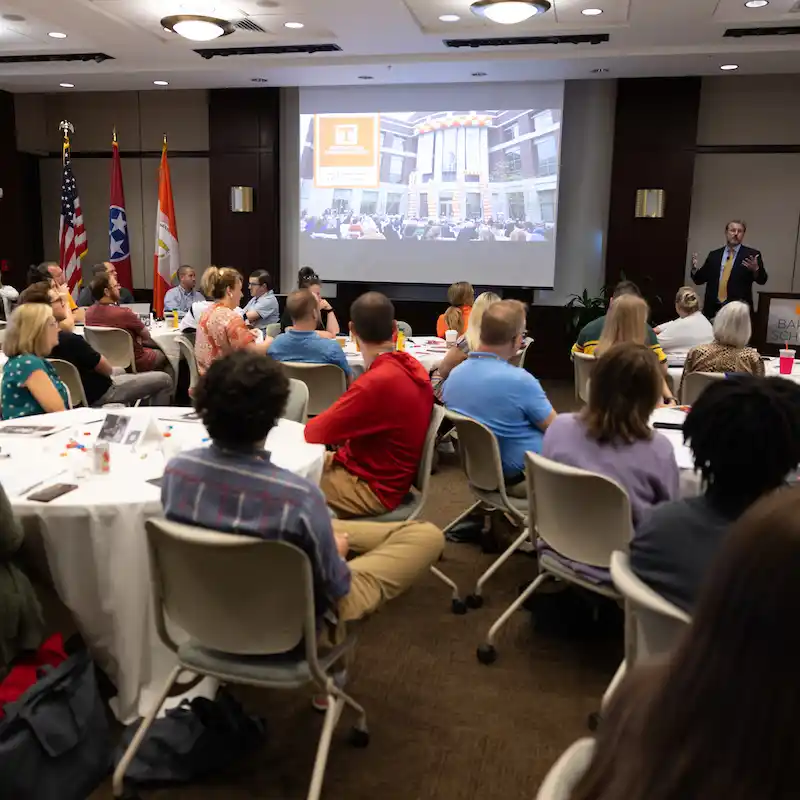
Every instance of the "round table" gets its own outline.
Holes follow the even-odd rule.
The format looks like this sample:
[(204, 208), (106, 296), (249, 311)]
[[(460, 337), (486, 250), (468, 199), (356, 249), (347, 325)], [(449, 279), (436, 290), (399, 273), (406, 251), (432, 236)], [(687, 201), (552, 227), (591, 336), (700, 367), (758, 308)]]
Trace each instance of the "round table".
[[(674, 429), (657, 428), (658, 432), (666, 437), (672, 445), (679, 469), (680, 483), (680, 497), (685, 498), (701, 495), (702, 489), (700, 473), (695, 470), (693, 456), (690, 449), (684, 442), (682, 430)], [(682, 425), (687, 413), (684, 410), (673, 408), (657, 408), (650, 419), (650, 424), (663, 423)]]
[[(428, 373), (441, 363), (447, 351), (444, 340), (436, 337), (413, 337), (406, 344), (406, 352), (418, 359)], [(343, 348), (349, 365), (356, 378), (365, 372), (365, 368), (363, 356), (356, 348), (355, 342), (348, 339)]]
[[(82, 476), (92, 452), (65, 448), (71, 438), (86, 446), (92, 446), (106, 414), (101, 410), (81, 409), (0, 423), (0, 480), (7, 488), (11, 505), (26, 527), (26, 549), (51, 579), (60, 598), (71, 611), (79, 629), (97, 661), (119, 689), (113, 711), (125, 724), (148, 711), (174, 665), (174, 655), (160, 642), (153, 623), (149, 565), (143, 522), (149, 517), (161, 514), (160, 488), (147, 482), (164, 474), (164, 452), (206, 446), (207, 434), (203, 423), (185, 418), (190, 409), (149, 407), (124, 410), (125, 414), (150, 416), (164, 439), (134, 450), (112, 445), (111, 474)], [(318, 483), (323, 469), (324, 447), (305, 443), (302, 424), (281, 419), (265, 442), (275, 464)], [(24, 498), (35, 490), (29, 487), (45, 477), (43, 487), (59, 483), (77, 483), (80, 488), (45, 505)], [(44, 439), (2, 433), (4, 428), (16, 425), (50, 425), (67, 428)]]

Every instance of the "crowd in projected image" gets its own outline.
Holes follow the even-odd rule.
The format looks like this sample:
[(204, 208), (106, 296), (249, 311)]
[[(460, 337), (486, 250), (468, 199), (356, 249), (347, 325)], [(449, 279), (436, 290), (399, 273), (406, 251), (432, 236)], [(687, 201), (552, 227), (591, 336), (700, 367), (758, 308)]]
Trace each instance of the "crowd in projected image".
[(317, 239), (400, 241), (554, 242), (561, 128), (561, 109), (540, 108), (523, 110), (310, 114), (300, 116), (300, 236)]

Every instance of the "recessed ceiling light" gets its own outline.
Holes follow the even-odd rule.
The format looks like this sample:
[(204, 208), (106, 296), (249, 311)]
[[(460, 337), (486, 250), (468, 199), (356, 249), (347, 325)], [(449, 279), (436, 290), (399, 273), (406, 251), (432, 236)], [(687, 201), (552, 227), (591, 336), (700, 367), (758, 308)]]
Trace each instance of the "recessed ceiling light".
[(300, 29), (304, 27), (304, 24), (300, 22), (286, 22), (285, 24), (284, 22), (284, 27), (291, 29)]
[(602, 14), (603, 10), (599, 8), (588, 8), (581, 11), (582, 15), (587, 16), (597, 16)]
[(471, 11), (475, 14), (486, 18), (493, 22), (504, 24), (516, 24), (524, 21), (538, 14), (542, 14), (548, 11), (553, 6), (549, 0), (478, 0), (470, 6)]
[(53, 31), (48, 33), (48, 36), (55, 39), (63, 39), (67, 38), (67, 34), (66, 34), (62, 32)]
[(169, 82), (165, 80), (155, 80), (154, 79), (153, 84), (157, 86), (168, 86)]
[(472, 77), (483, 77), (488, 76), (486, 72), (477, 71), (479, 72), (475, 72), (471, 73)]
[(455, 14), (444, 14), (439, 16), (439, 20), (443, 22), (456, 22), (460, 20), (460, 16)]
[(372, 80), (374, 79), (373, 76), (366, 75), (365, 75), (358, 76), (358, 79), (363, 80)]
[(740, 65), (734, 64), (725, 64), (720, 66), (720, 69), (724, 71), (733, 71), (738, 69)]
[(60, 87), (65, 88), (74, 88), (74, 84), (66, 82), (63, 82), (59, 84)]
[(769, 0), (748, 0), (745, 4), (746, 8), (756, 9), (765, 7), (769, 4)]
[(184, 15), (167, 16), (161, 20), (162, 27), (169, 31), (176, 33), (182, 37), (194, 41), (209, 41), (234, 32), (235, 28), (231, 22), (224, 19), (199, 15)]

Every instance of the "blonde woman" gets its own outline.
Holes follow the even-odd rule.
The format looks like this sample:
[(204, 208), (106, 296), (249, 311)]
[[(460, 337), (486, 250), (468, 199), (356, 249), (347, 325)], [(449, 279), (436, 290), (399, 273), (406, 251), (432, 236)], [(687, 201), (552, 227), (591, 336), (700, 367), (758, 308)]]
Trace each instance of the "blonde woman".
[(441, 393), (444, 382), (453, 369), (466, 360), (470, 351), (479, 349), (481, 323), (485, 310), (494, 303), (500, 301), (501, 297), (491, 292), (484, 292), (476, 299), (473, 305), (465, 333), (457, 339), (456, 346), (449, 350), (440, 364), (431, 374), (431, 380), (436, 398), (441, 400)]
[(749, 305), (735, 300), (723, 306), (714, 319), (713, 328), (713, 342), (696, 346), (689, 351), (685, 362), (682, 382), (688, 374), (695, 372), (744, 373), (761, 377), (765, 374), (764, 365), (757, 350), (747, 346), (752, 332)]
[(475, 301), (474, 288), (469, 282), (458, 282), (451, 285), (448, 292), (449, 309), (438, 318), (436, 332), (439, 337), (444, 338), (446, 330), (456, 330), (460, 336), (466, 331), (471, 311)]
[(695, 290), (690, 287), (684, 286), (678, 290), (675, 301), (675, 308), (678, 315), (677, 319), (664, 323), (655, 329), (660, 344), (664, 352), (669, 356), (685, 358), (689, 350), (697, 345), (710, 343), (714, 339), (712, 324), (701, 312), (699, 299)]
[(0, 394), (4, 419), (13, 419), (45, 413), (64, 411), (69, 407), (68, 391), (59, 379), (55, 370), (46, 359), (58, 342), (59, 326), (49, 305), (37, 303), (31, 303), (20, 306), (11, 315), (3, 344), (3, 351), (9, 359), (3, 370)]
[(203, 375), (214, 361), (233, 351), (247, 349), (264, 354), (273, 340), (270, 336), (259, 342), (258, 331), (247, 327), (242, 316), (238, 311), (242, 296), (243, 277), (237, 270), (230, 268), (220, 268), (211, 266), (203, 276), (203, 291), (215, 301), (201, 316), (198, 322), (195, 343), (195, 350), (199, 372)]
[[(647, 320), (649, 309), (645, 300), (637, 295), (628, 294), (615, 298), (609, 309), (598, 344), (594, 349), (594, 356), (599, 357), (614, 345), (630, 342), (636, 344), (646, 345), (648, 341), (648, 329)], [(661, 362), (662, 376), (662, 402), (667, 405), (677, 403), (666, 381), (666, 358), (659, 343), (650, 346)]]

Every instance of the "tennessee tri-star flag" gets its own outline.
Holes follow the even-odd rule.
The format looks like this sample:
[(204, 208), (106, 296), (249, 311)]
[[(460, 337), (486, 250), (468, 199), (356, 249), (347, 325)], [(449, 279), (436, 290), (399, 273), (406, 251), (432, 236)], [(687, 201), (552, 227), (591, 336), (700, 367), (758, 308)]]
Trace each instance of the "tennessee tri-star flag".
[(115, 132), (112, 147), (111, 191), (110, 198), (109, 221), (109, 261), (115, 265), (119, 285), (133, 290), (129, 240), (121, 165), (118, 143)]
[(59, 264), (63, 271), (70, 292), (74, 294), (77, 285), (81, 277), (81, 260), (88, 250), (88, 244), (76, 182), (71, 168), (69, 139), (65, 136), (63, 147), (63, 160), (59, 238)]
[(167, 143), (165, 136), (159, 172), (159, 188), (155, 247), (153, 289), (153, 309), (157, 317), (163, 316), (164, 295), (171, 288), (173, 279), (181, 263), (170, 173), (167, 155)]

